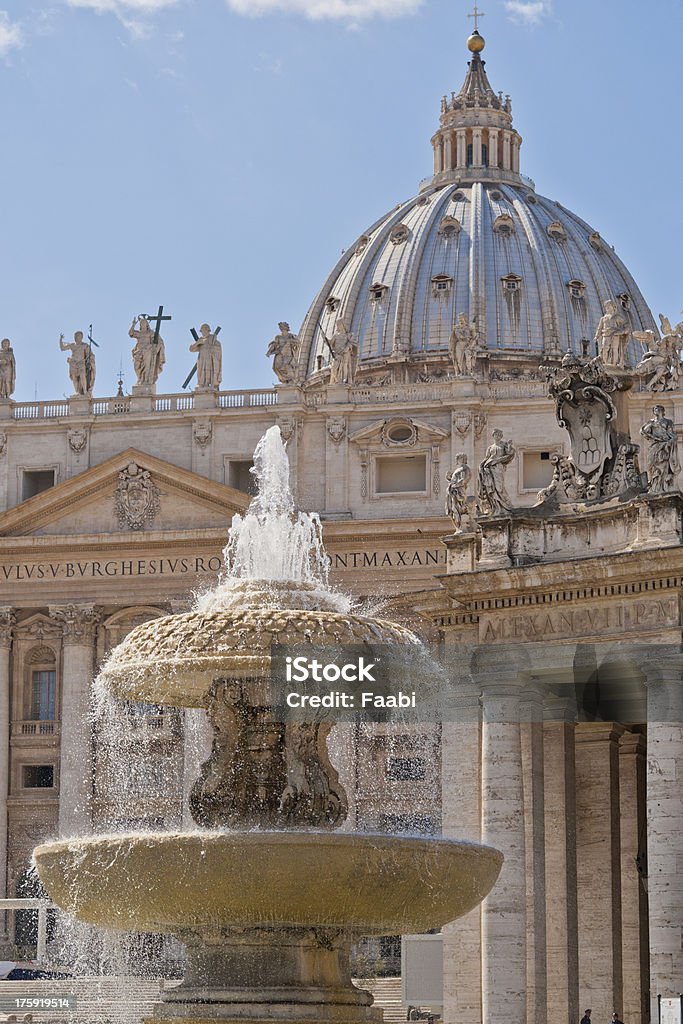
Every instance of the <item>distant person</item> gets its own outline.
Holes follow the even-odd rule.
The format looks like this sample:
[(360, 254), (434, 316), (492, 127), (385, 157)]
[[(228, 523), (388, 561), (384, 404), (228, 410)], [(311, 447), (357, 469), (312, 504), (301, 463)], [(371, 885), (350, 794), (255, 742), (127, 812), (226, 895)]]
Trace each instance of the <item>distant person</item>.
[(591, 1009), (586, 1009), (583, 1017), (580, 1024), (591, 1024), (591, 1013), (592, 1013)]
[(614, 1012), (612, 1016), (612, 1024), (623, 1024), (623, 1022), (621, 1021), (617, 1012)]

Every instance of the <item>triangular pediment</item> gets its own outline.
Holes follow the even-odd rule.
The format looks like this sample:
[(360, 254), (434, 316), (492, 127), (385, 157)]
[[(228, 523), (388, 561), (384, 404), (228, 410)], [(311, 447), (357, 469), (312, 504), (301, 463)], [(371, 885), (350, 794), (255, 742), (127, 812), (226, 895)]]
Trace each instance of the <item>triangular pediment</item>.
[(103, 462), (16, 506), (0, 515), (0, 537), (112, 534), (139, 534), (148, 531), (180, 531), (219, 528), (228, 529), (232, 516), (245, 510), (251, 500), (245, 493), (171, 464), (134, 448), (130, 448)]

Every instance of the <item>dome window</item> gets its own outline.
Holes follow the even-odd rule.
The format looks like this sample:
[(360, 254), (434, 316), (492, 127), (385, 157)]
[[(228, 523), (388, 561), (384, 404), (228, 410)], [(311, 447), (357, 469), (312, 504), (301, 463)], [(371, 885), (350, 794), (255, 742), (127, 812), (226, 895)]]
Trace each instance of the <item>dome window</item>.
[(603, 251), (603, 240), (598, 232), (592, 232), (589, 236), (588, 240), (590, 245), (595, 251), (599, 252)]
[(536, 205), (538, 202), (537, 198), (533, 193), (529, 193), (526, 197), (526, 202), (531, 205)]
[(499, 201), (503, 199), (502, 193), (499, 190), (495, 189), (489, 193), (490, 198), (495, 201)]
[(341, 304), (341, 300), (335, 297), (331, 296), (326, 300), (325, 305), (326, 311), (330, 314), (335, 313), (339, 308)]
[(630, 295), (627, 293), (622, 293), (617, 295), (617, 299), (623, 309), (627, 311), (630, 309), (631, 301)]
[(451, 292), (454, 279), (444, 274), (440, 274), (432, 277), (432, 293), (434, 298), (443, 299), (447, 298)]
[(355, 255), (359, 255), (363, 253), (369, 243), (369, 237), (366, 235), (362, 235), (359, 239), (356, 246), (355, 251)]
[(423, 195), (418, 198), (416, 205), (420, 207), (427, 205), (430, 201), (430, 197), (427, 195)]
[(503, 290), (506, 293), (512, 293), (521, 291), (522, 278), (515, 274), (511, 273), (501, 279)]
[(547, 226), (547, 233), (549, 237), (559, 242), (563, 242), (566, 241), (567, 235), (564, 226), (559, 221), (555, 221)]
[(497, 216), (493, 224), (493, 231), (504, 237), (509, 237), (513, 234), (515, 229), (512, 217), (508, 214), (502, 214)]
[(408, 239), (410, 235), (409, 228), (404, 224), (399, 224), (392, 231), (390, 237), (391, 242), (395, 245), (404, 244)]
[(459, 202), (466, 201), (466, 196), (464, 192), (460, 191), (456, 191), (451, 198), (455, 202)]
[(371, 301), (378, 303), (381, 303), (385, 298), (389, 290), (386, 285), (379, 283), (375, 283), (369, 288)]
[(573, 279), (566, 284), (573, 299), (583, 299), (585, 294), (586, 287), (584, 283), (576, 279)]
[(460, 233), (462, 225), (458, 219), (452, 216), (446, 216), (441, 222), (439, 229), (439, 233), (443, 238), (448, 239), (454, 238)]

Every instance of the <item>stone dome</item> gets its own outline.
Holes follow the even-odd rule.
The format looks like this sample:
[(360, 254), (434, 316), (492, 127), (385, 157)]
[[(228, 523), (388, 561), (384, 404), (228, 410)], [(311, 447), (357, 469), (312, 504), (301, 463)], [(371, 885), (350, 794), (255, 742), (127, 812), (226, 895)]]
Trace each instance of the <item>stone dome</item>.
[[(592, 342), (605, 302), (611, 299), (628, 314), (634, 331), (657, 330), (651, 313), (630, 272), (596, 230), (559, 203), (536, 194), (534, 183), (519, 172), (520, 137), (512, 125), (511, 99), (491, 89), (479, 52), (473, 54), (461, 92), (442, 99), (440, 126), (432, 140), (435, 172), (415, 196), (380, 218), (345, 251), (318, 294), (305, 319), (300, 336), (300, 374), (309, 378), (325, 370), (331, 360), (327, 342), (340, 318), (359, 343), (358, 373), (396, 362), (423, 368), (426, 362), (448, 364), (449, 337), (460, 314), (476, 325), (480, 347), (492, 361), (556, 354), (570, 349), (581, 354), (583, 342)], [(639, 343), (632, 341), (629, 355), (633, 365), (642, 352)]]

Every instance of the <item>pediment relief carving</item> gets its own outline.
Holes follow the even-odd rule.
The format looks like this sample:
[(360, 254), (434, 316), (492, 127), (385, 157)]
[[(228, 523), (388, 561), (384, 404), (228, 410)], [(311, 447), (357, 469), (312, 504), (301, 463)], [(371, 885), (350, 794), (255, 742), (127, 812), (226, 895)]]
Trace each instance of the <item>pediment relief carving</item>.
[(62, 632), (61, 626), (53, 619), (41, 613), (37, 613), (17, 623), (15, 630), (15, 635), (18, 640), (21, 639), (42, 640), (46, 638), (61, 638)]
[[(1, 514), (0, 519), (0, 538), (37, 535), (88, 535), (98, 533), (120, 533), (122, 528), (138, 532), (145, 529), (210, 528), (229, 523), (233, 514), (245, 511), (250, 498), (241, 492), (132, 448), (96, 466), (90, 468)], [(161, 512), (153, 498), (163, 496)]]
[(379, 420), (352, 433), (348, 440), (364, 448), (376, 447), (393, 449), (408, 448), (438, 444), (450, 436), (448, 432), (437, 426), (424, 421), (406, 417), (391, 417), (393, 418)]

